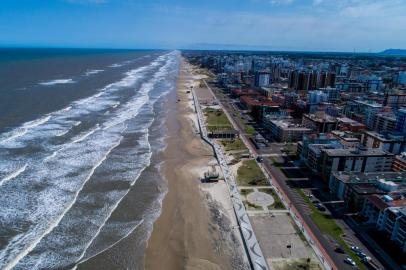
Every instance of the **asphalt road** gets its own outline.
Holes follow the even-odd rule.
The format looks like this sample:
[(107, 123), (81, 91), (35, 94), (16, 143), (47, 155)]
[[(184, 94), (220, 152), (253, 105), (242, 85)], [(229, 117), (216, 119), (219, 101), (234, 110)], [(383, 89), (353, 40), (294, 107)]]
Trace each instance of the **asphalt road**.
[[(356, 268), (345, 263), (344, 260), (347, 256), (344, 254), (340, 254), (334, 251), (335, 246), (326, 239), (324, 235), (310, 217), (310, 213), (302, 207), (302, 202), (298, 202), (298, 197), (293, 194), (294, 191), (289, 188), (286, 183), (287, 178), (279, 169), (274, 167), (268, 159), (264, 159), (263, 165), (270, 175), (272, 175), (274, 179), (280, 187), (280, 191), (291, 201), (293, 205), (301, 215), (304, 221), (310, 229), (315, 237), (317, 238), (325, 252), (326, 252), (331, 259), (339, 270), (348, 270)], [(231, 101), (227, 96), (223, 94), (217, 88), (213, 92), (220, 101), (222, 107), (229, 112), (230, 117), (232, 117), (238, 128), (240, 133), (240, 136), (244, 136), (248, 139), (243, 126), (240, 124), (240, 120), (235, 118), (234, 113), (236, 113), (234, 107), (230, 105)], [(259, 151), (254, 147), (249, 147), (255, 152), (257, 156)]]

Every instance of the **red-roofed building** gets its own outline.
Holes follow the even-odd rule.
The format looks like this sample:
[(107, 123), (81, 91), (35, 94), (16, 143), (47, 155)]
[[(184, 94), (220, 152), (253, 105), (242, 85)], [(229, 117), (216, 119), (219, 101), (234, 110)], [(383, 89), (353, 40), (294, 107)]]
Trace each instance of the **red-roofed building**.
[(262, 118), (263, 115), (267, 113), (277, 112), (281, 109), (280, 108), (278, 104), (272, 101), (261, 96), (257, 96), (245, 95), (240, 97), (241, 102), (250, 112), (253, 117), (258, 120)]
[(405, 192), (397, 192), (393, 193), (390, 193), (386, 195), (375, 195), (369, 196), (365, 202), (362, 215), (368, 219), (367, 223), (375, 225), (377, 229), (385, 234), (405, 252), (406, 252), (406, 201)]
[(259, 92), (252, 89), (248, 89), (234, 88), (236, 89), (232, 89), (232, 94), (237, 97), (246, 96), (258, 96), (259, 94)]

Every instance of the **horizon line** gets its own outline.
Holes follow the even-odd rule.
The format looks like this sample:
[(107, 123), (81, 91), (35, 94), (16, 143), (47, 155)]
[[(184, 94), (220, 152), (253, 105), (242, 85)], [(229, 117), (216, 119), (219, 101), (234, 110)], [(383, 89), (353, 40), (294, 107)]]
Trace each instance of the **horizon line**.
[[(206, 48), (208, 49), (200, 48), (146, 48), (106, 47), (99, 46), (101, 47), (69, 46), (34, 46), (6, 45), (7, 46), (0, 45), (0, 50), (5, 49), (55, 49), (88, 50), (135, 50), (148, 50), (165, 51), (169, 50), (190, 51), (212, 51), (235, 52), (272, 52), (279, 53), (277, 52), (286, 53), (320, 53), (343, 54), (384, 54), (385, 51), (390, 50), (401, 50), (406, 51), (406, 49), (392, 48), (385, 49), (379, 52), (352, 51), (343, 51), (321, 50), (292, 50), (274, 49), (276, 50), (268, 49), (261, 49), (245, 48), (247, 49), (239, 48), (235, 49), (229, 48)], [(396, 56), (396, 54), (387, 54), (390, 56)]]

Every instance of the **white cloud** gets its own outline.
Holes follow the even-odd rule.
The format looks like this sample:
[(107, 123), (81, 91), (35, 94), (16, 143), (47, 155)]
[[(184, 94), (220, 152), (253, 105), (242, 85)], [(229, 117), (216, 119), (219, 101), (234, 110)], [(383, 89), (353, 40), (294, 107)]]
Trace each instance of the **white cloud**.
[(294, 0), (272, 0), (269, 2), (273, 5), (287, 5), (292, 4)]
[(379, 1), (369, 0), (325, 0), (314, 6), (311, 1), (300, 10), (282, 7), (283, 11), (270, 9), (266, 12), (255, 12), (231, 11), (226, 13), (218, 11), (193, 9), (187, 11), (182, 11), (174, 18), (173, 13), (169, 12), (163, 16), (168, 18), (165, 40), (170, 39), (183, 44), (200, 43), (229, 44), (245, 44), (249, 46), (259, 45), (271, 47), (277, 50), (305, 50), (350, 51), (354, 49), (358, 51), (379, 51), (392, 47), (404, 47), (406, 40), (403, 29), (406, 24), (406, 18), (403, 14), (406, 6), (406, 1), (395, 0), (389, 1), (383, 0)]
[(313, 5), (316, 6), (317, 6), (323, 3), (325, 1), (323, 0), (313, 0)]
[(374, 0), (361, 0), (355, 1), (353, 0), (344, 7), (343, 8), (340, 13), (342, 15), (348, 16), (356, 18), (367, 17), (385, 17), (389, 18), (393, 16), (403, 16), (406, 9), (406, 0), (382, 0), (378, 1)]
[(65, 2), (66, 2), (74, 4), (103, 4), (107, 2), (107, 0), (65, 0)]

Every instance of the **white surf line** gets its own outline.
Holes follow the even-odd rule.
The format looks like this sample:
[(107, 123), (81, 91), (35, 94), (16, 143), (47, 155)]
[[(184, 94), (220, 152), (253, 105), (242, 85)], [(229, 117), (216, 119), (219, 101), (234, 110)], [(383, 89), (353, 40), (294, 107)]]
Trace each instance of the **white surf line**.
[(37, 83), (44, 86), (51, 86), (61, 84), (71, 84), (76, 82), (72, 79), (70, 78), (68, 79), (59, 79), (43, 82)]
[[(65, 149), (73, 144), (80, 142), (84, 140), (95, 132), (100, 129), (99, 124), (96, 124), (95, 128), (94, 128), (87, 133), (84, 134), (80, 137), (64, 145), (60, 148), (54, 151), (51, 155), (47, 156), (44, 160), (46, 162), (53, 158), (61, 151)], [(63, 136), (61, 135), (56, 135), (59, 136)]]
[(80, 142), (84, 140), (95, 132), (100, 129), (100, 128), (99, 124), (96, 124), (95, 128), (94, 128), (85, 134), (78, 138), (72, 141), (72, 143), (76, 143)]
[(130, 186), (121, 198), (114, 204), (113, 205), (110, 212), (106, 217), (96, 232), (96, 233), (90, 240), (81, 254), (76, 263), (79, 263), (85, 254), (87, 250), (96, 238), (100, 233), (102, 229), (105, 225), (108, 220), (116, 209), (120, 203), (126, 196), (137, 181), (146, 168), (150, 166), (150, 161), (152, 156), (151, 149), (149, 142), (148, 143), (148, 148), (149, 152), (148, 157), (148, 162), (143, 169), (139, 172), (135, 178), (135, 180), (130, 183)]
[[(113, 149), (120, 144), (123, 137), (121, 137), (117, 144), (113, 145), (113, 147), (109, 149), (105, 156), (93, 167), (90, 174), (85, 180), (80, 188), (75, 194), (73, 201), (69, 204), (58, 218), (51, 223), (47, 230), (36, 239), (32, 242), (21, 252), (16, 256), (9, 262), (7, 264), (2, 270), (9, 270), (13, 268), (23, 258), (36, 247), (41, 240), (52, 231), (55, 227), (59, 225), (60, 222), (65, 215), (71, 208), (76, 201), (79, 193), (80, 193), (84, 186), (93, 174), (96, 169), (101, 165)], [(147, 66), (142, 68), (149, 68)], [(168, 64), (167, 62), (165, 66)], [(86, 138), (82, 138), (82, 140), (84, 139)]]
[(24, 166), (18, 169), (7, 176), (0, 181), (0, 186), (1, 186), (5, 183), (15, 178), (19, 175), (25, 171), (28, 165), (29, 164), (25, 164)]
[(69, 130), (70, 131), (72, 127), (70, 127), (70, 128), (63, 131), (62, 132), (55, 135), (56, 137), (60, 137), (66, 135), (68, 132), (69, 134)]
[(79, 189), (75, 193), (74, 199), (70, 202), (62, 213), (62, 214), (57, 217), (41, 235), (27, 246), (18, 254), (10, 261), (4, 266), (3, 270), (10, 270), (18, 264), (18, 262), (34, 249), (44, 237), (50, 233), (54, 228), (58, 226), (60, 222), (66, 214), (72, 207), (75, 203), (77, 199), (79, 194), (87, 182), (91, 177), (94, 173), (97, 168), (104, 162), (113, 149), (117, 147), (122, 141), (123, 137), (121, 136), (117, 143), (112, 146), (106, 153), (103, 158), (96, 163), (92, 168), (88, 176), (84, 181)]
[[(82, 263), (100, 254), (106, 250), (109, 249), (130, 235), (135, 229), (139, 227), (143, 221), (143, 218), (139, 223), (139, 224), (123, 237), (111, 245), (107, 247), (101, 251), (92, 256), (81, 261), (89, 247), (94, 241), (100, 233), (102, 229), (105, 225), (118, 206), (121, 202), (126, 196), (137, 181), (142, 173), (146, 170), (145, 169), (151, 165), (151, 160), (152, 154), (151, 149), (151, 145), (148, 140), (149, 134), (148, 132), (149, 126), (142, 131), (146, 131), (148, 149), (148, 162), (143, 169), (139, 171), (139, 172), (135, 178), (135, 180), (130, 183), (130, 186), (124, 194), (112, 207), (110, 213), (106, 217), (102, 223), (98, 228), (96, 232), (90, 240), (85, 246), (83, 251), (77, 260), (75, 265), (71, 270), (76, 270), (77, 266)], [(156, 100), (170, 92), (166, 90), (164, 94), (163, 92)], [(153, 85), (151, 88), (151, 90), (156, 83), (156, 79), (160, 76), (154, 76), (155, 81), (152, 83)], [(160, 71), (166, 67), (170, 65), (168, 61), (163, 67), (161, 67)]]
[(55, 157), (57, 154), (58, 153), (63, 149), (65, 148), (63, 147), (55, 151), (50, 155), (45, 158), (44, 161), (46, 162), (51, 159)]
[(66, 112), (72, 109), (72, 106), (69, 106), (61, 110), (61, 112)]
[(113, 108), (115, 108), (120, 105), (120, 102), (119, 101), (115, 103), (112, 107)]
[[(110, 87), (116, 86), (120, 86), (120, 82), (126, 79), (124, 78), (119, 81), (108, 85), (99, 90), (99, 92), (94, 95), (80, 100), (74, 101), (67, 107), (63, 109), (49, 113), (44, 117), (25, 123), (11, 131), (6, 133), (0, 137), (0, 144), (1, 144), (25, 135), (30, 129), (45, 123), (45, 122), (49, 121), (51, 117), (58, 113), (70, 111), (72, 109), (72, 105), (81, 104), (93, 99), (99, 97), (105, 93), (105, 91), (108, 91)], [(155, 60), (149, 64), (145, 66), (140, 67), (130, 71), (130, 72), (134, 73), (133, 76), (137, 75), (138, 73), (142, 73), (155, 66)], [(10, 136), (5, 138), (4, 136)]]
[[(146, 132), (148, 148), (148, 162), (143, 169), (139, 171), (139, 172), (135, 178), (135, 180), (130, 183), (130, 186), (121, 198), (114, 204), (113, 205), (110, 212), (106, 217), (102, 223), (98, 228), (96, 232), (90, 240), (86, 245), (83, 251), (77, 260), (75, 267), (71, 269), (73, 270), (76, 269), (77, 265), (84, 262), (93, 257), (96, 256), (101, 253), (110, 248), (125, 238), (134, 230), (139, 226), (135, 227), (132, 231), (122, 238), (120, 239), (112, 245), (108, 247), (102, 251), (82, 261), (80, 261), (84, 256), (86, 252), (90, 246), (94, 241), (99, 234), (106, 223), (118, 206), (123, 199), (124, 199), (131, 189), (132, 186), (136, 183), (140, 176), (149, 165), (150, 167), (151, 156), (152, 158), (151, 146), (148, 140), (149, 135), (148, 130), (149, 127), (142, 130)], [(156, 78), (159, 78), (159, 75), (155, 75), (150, 90), (154, 87), (157, 82)], [(168, 65), (168, 61), (160, 70), (161, 71)], [(147, 94), (150, 91), (146, 91)], [(160, 98), (156, 99), (157, 100)], [(144, 104), (146, 103), (145, 101)], [(109, 128), (111, 127), (106, 127)]]
[(89, 76), (92, 75), (97, 74), (104, 71), (104, 70), (99, 69), (96, 69), (92, 70), (88, 70), (85, 72), (85, 76)]
[(26, 134), (29, 130), (45, 123), (50, 120), (51, 116), (50, 115), (46, 115), (46, 116), (40, 118), (29, 122), (24, 123), (21, 127), (19, 127), (14, 130), (4, 134), (6, 135), (10, 134), (12, 135), (2, 140), (1, 141), (0, 143), (4, 143), (22, 136)]
[(142, 219), (136, 224), (137, 225), (133, 228), (125, 235), (112, 244), (108, 246), (102, 250), (91, 256), (81, 261), (78, 261), (74, 267), (70, 270), (76, 270), (78, 265), (83, 263), (100, 254), (114, 246), (120, 242), (124, 239), (126, 238), (136, 229), (144, 222), (144, 219)]

